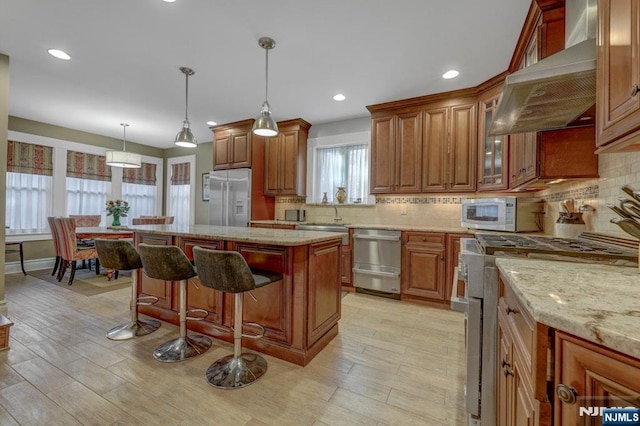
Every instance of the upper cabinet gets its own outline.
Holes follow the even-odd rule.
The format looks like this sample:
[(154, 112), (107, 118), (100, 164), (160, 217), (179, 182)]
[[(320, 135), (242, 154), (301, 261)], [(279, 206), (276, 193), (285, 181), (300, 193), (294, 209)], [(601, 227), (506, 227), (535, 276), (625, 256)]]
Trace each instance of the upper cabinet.
[(372, 118), (371, 149), (372, 162), (371, 173), (371, 193), (414, 193), (420, 191), (422, 146), (422, 111), (417, 111), (397, 114), (389, 113)]
[(474, 192), (476, 185), (476, 153), (477, 127), (475, 90), (466, 90), (371, 106), (367, 108), (372, 112), (371, 153), (371, 193), (377, 194), (394, 193), (444, 192)]
[(476, 188), (476, 145), (477, 141), (476, 98), (454, 100), (451, 105), (429, 107), (425, 112), (425, 127), (423, 143), (423, 151), (422, 192), (474, 192)]
[(241, 121), (212, 127), (214, 138), (213, 144), (214, 148), (214, 159), (213, 157), (214, 170), (222, 170), (226, 169), (252, 167), (252, 127), (255, 119), (250, 119)]
[(306, 171), (308, 131), (311, 125), (303, 119), (299, 118), (278, 123), (279, 134), (271, 138), (266, 138), (265, 145), (265, 195), (275, 196), (286, 195), (293, 195), (304, 196), (306, 192)]
[(599, 0), (598, 11), (597, 102), (598, 152), (640, 151), (640, 95), (639, 91), (640, 79), (640, 8), (636, 0)]
[(506, 190), (509, 185), (508, 173), (509, 167), (508, 161), (509, 155), (507, 139), (508, 141), (508, 136), (501, 135), (493, 136), (488, 135), (489, 130), (499, 98), (501, 86), (497, 86), (480, 94), (478, 103), (479, 107), (478, 134), (478, 174), (477, 191), (499, 191)]

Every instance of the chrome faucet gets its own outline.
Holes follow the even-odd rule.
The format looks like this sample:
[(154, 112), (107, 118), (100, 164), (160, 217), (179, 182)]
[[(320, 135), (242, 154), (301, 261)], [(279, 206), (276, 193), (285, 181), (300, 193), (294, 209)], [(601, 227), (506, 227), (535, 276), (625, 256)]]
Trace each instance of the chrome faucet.
[(335, 213), (333, 218), (334, 222), (337, 222), (342, 220), (342, 218), (343, 217), (339, 216), (337, 207), (335, 204), (333, 205)]

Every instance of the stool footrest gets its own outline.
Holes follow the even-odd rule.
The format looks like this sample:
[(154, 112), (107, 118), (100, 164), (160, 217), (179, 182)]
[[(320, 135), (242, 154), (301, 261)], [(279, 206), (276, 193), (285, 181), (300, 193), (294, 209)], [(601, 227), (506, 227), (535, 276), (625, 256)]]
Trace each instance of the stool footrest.
[(266, 330), (265, 330), (264, 326), (261, 325), (257, 323), (249, 322), (243, 322), (243, 326), (246, 326), (258, 328), (261, 332), (258, 334), (248, 334), (242, 333), (242, 337), (255, 339), (262, 338), (265, 334)]
[(144, 295), (146, 296), (139, 296), (137, 299), (137, 305), (142, 306), (149, 306), (153, 305), (159, 301), (159, 297), (148, 295)]
[[(205, 319), (208, 315), (210, 313), (206, 310), (202, 309), (194, 309), (196, 308), (187, 310), (187, 313), (186, 320), (193, 321), (201, 321)], [(189, 316), (190, 313), (200, 313), (205, 315), (202, 317), (197, 317)]]

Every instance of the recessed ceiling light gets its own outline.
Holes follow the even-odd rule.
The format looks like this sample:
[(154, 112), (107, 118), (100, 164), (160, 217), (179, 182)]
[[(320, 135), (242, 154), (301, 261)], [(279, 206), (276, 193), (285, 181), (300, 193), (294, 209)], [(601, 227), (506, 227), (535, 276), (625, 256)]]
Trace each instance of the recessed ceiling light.
[(346, 98), (347, 97), (343, 94), (339, 93), (332, 97), (336, 101), (344, 101)]
[(171, 3), (177, 1), (175, 0), (163, 0), (164, 2)]
[(55, 49), (49, 49), (48, 52), (51, 55), (59, 59), (66, 60), (70, 60), (71, 58), (67, 53), (61, 50)]
[(459, 74), (460, 73), (456, 70), (449, 70), (442, 75), (442, 78), (447, 79), (451, 79), (457, 77)]
[(218, 124), (214, 121), (207, 121), (206, 124), (210, 126), (214, 126)]

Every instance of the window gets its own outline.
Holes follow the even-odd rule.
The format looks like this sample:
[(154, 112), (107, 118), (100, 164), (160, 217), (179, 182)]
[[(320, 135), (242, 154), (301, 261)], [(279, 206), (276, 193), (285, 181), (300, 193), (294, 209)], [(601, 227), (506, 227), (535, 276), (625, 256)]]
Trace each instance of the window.
[(371, 203), (369, 193), (369, 168), (370, 156), (369, 152), (370, 140), (369, 132), (361, 132), (311, 140), (312, 165), (312, 175), (309, 180), (310, 184), (308, 190), (310, 197), (306, 202), (311, 203), (321, 203), (325, 192), (329, 203), (336, 203), (335, 196), (338, 187), (345, 187), (347, 195), (347, 203)]
[(158, 215), (159, 211), (156, 209), (157, 203), (156, 168), (157, 165), (143, 162), (141, 168), (123, 169), (122, 198), (128, 202), (131, 207), (127, 217), (133, 218), (143, 216), (151, 216)]
[(167, 190), (167, 216), (174, 216), (174, 224), (184, 225), (188, 225), (194, 222), (194, 209), (195, 189), (196, 185), (191, 185), (191, 181), (195, 183), (195, 156), (186, 156), (184, 157), (177, 157), (168, 159), (168, 179), (169, 184)]
[(6, 185), (6, 218), (5, 225), (11, 229), (39, 229), (47, 227), (47, 217), (51, 216), (52, 208), (51, 195), (53, 168), (53, 151), (51, 147), (12, 141), (8, 141)]
[(103, 216), (102, 223), (106, 223), (106, 219), (105, 204), (111, 191), (111, 182), (112, 172), (111, 167), (106, 165), (106, 158), (103, 156), (73, 151), (67, 151), (67, 177), (66, 181), (67, 195), (67, 214), (82, 215), (99, 214)]

